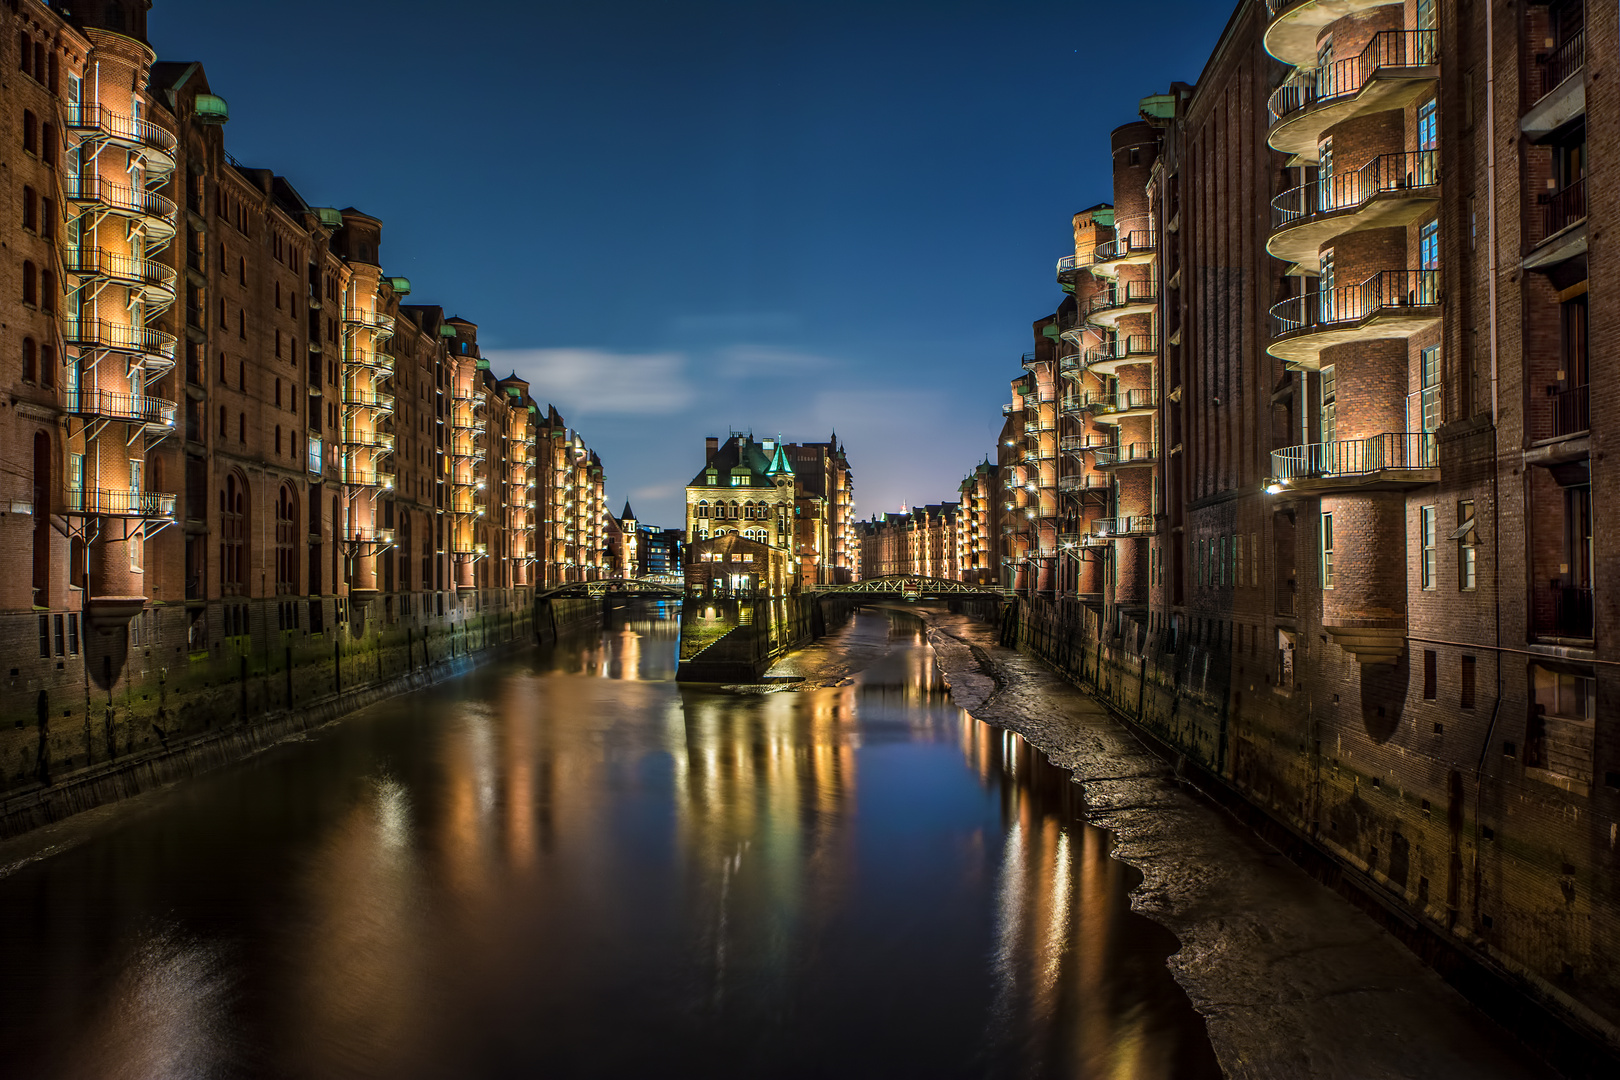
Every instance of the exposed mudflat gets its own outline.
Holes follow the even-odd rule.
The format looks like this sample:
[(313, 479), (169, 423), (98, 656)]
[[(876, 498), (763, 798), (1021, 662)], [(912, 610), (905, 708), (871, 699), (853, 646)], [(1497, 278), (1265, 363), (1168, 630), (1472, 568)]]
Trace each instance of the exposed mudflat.
[(1139, 868), (1145, 880), (1132, 896), (1134, 908), (1172, 930), (1182, 945), (1167, 963), (1207, 1025), (1219, 1061), (1230, 1077), (1298, 1080), (1302, 1078), (1480, 1080), (1557, 1075), (1374, 922), (1173, 776), (1170, 766), (1142, 744), (1096, 701), (1033, 658), (997, 645), (991, 626), (932, 609), (908, 608), (929, 622), (929, 637), (957, 704), (982, 721), (1020, 733), (1083, 784), (1089, 821), (1117, 834), (1117, 856)]

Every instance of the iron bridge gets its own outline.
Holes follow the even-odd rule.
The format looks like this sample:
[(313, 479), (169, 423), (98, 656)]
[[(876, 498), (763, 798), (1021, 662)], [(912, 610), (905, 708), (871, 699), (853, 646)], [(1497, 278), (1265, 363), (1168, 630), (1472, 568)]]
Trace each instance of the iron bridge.
[(644, 597), (667, 599), (682, 599), (685, 593), (681, 586), (653, 580), (636, 578), (615, 578), (569, 583), (535, 594), (534, 600), (571, 598)]
[(962, 582), (917, 575), (892, 575), (883, 577), (871, 578), (845, 585), (816, 590), (818, 596), (850, 595), (896, 597), (908, 599), (963, 597), (1002, 597), (1006, 594), (1001, 589), (970, 585)]

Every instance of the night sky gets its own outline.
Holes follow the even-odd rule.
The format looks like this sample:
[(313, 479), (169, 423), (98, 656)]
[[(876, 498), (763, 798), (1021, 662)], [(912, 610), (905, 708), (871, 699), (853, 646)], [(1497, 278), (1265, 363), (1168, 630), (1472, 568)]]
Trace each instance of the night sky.
[(1111, 196), (1107, 132), (1135, 118), (1139, 98), (1196, 77), (1234, 5), (1228, 0), (1162, 0), (1154, 5), (1004, 0), (862, 0), (786, 3), (769, 0), (488, 0), (469, 4), (411, 0), (154, 0), (148, 35), (162, 60), (202, 60), (213, 90), (231, 103), (226, 147), (243, 163), (284, 173), (312, 205), (355, 206), (384, 220), (384, 272), (413, 280), (412, 302), (437, 304), (474, 322), (498, 376), (516, 368), (600, 452), (615, 513), (628, 495), (643, 521), (679, 526), (684, 483), (702, 467), (702, 437), (736, 429), (801, 441), (837, 435), (849, 445), (859, 516), (955, 498), (959, 479), (991, 449), (1032, 323), (1061, 301), (1052, 266), (1070, 248), (1069, 215)]

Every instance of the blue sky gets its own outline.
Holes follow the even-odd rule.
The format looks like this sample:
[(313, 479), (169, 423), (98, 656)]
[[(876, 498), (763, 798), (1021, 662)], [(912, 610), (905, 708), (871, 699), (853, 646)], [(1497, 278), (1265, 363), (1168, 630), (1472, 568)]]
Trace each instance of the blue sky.
[(991, 449), (1032, 323), (1061, 301), (1052, 266), (1069, 248), (1069, 215), (1110, 196), (1108, 131), (1135, 118), (1139, 98), (1196, 77), (1233, 7), (1227, 0), (1164, 0), (1151, 9), (1153, 49), (1143, 49), (1140, 5), (1006, 0), (875, 0), (784, 3), (776, 0), (489, 0), (467, 5), (408, 0), (155, 0), (148, 33), (161, 59), (200, 60), (232, 111), (226, 145), (240, 161), (284, 173), (314, 205), (356, 206), (384, 220), (384, 270), (413, 279), (413, 297), (479, 323), (481, 342), (502, 376), (515, 367), (602, 455), (615, 512), (628, 495), (643, 520), (679, 525), (682, 486), (702, 465), (702, 437), (737, 430), (821, 441), (833, 430), (849, 445), (859, 515), (954, 498), (960, 478)]

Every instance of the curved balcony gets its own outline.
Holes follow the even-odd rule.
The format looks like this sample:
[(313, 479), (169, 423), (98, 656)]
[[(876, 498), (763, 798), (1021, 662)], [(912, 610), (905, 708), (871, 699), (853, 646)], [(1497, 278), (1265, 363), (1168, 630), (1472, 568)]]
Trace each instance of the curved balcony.
[(355, 466), (345, 462), (342, 469), (341, 481), (346, 484), (361, 487), (372, 487), (384, 489), (393, 489), (396, 474), (391, 470)]
[(1158, 462), (1157, 443), (1153, 441), (1141, 441), (1114, 445), (1096, 449), (1093, 454), (1093, 466), (1098, 469), (1106, 469), (1153, 466)]
[(150, 172), (166, 175), (175, 169), (176, 135), (148, 121), (123, 115), (93, 102), (64, 108), (66, 127), (84, 139), (109, 142), (141, 153)]
[(342, 443), (345, 447), (368, 448), (390, 454), (394, 450), (395, 438), (392, 433), (375, 430), (363, 430), (345, 429), (342, 434)]
[(64, 272), (82, 277), (106, 280), (139, 292), (150, 310), (154, 304), (167, 308), (175, 299), (176, 270), (153, 259), (110, 252), (103, 249), (67, 247), (62, 252)]
[(1058, 479), (1058, 486), (1059, 491), (1066, 493), (1105, 492), (1109, 490), (1110, 484), (1107, 477), (1094, 473), (1063, 476)]
[(1084, 260), (1074, 255), (1069, 255), (1060, 258), (1056, 265), (1056, 279), (1058, 283), (1069, 286), (1073, 286), (1078, 271), (1089, 268)]
[(1158, 400), (1156, 389), (1142, 388), (1123, 391), (1115, 394), (1095, 394), (1087, 396), (1086, 410), (1092, 414), (1094, 421), (1100, 424), (1116, 425), (1128, 418), (1151, 415), (1157, 410)]
[(1381, 155), (1354, 172), (1334, 176), (1285, 191), (1273, 200), (1273, 232), (1266, 244), (1271, 256), (1317, 273), (1320, 264), (1319, 249), (1339, 236), (1365, 230), (1409, 225), (1430, 213), (1440, 197), (1437, 150)]
[(1095, 272), (1109, 276), (1115, 275), (1121, 266), (1143, 265), (1152, 261), (1158, 251), (1158, 238), (1156, 232), (1150, 229), (1130, 232), (1096, 245), (1093, 256)]
[(1155, 310), (1159, 297), (1159, 282), (1149, 279), (1142, 281), (1130, 281), (1114, 287), (1094, 298), (1088, 305), (1085, 319), (1088, 325), (1096, 328), (1113, 329), (1120, 319), (1129, 316), (1150, 314)]
[(392, 335), (395, 325), (395, 319), (382, 311), (351, 311), (344, 316), (343, 323), (346, 332), (351, 333), (364, 330), (373, 332), (380, 336)]
[(395, 402), (394, 394), (353, 386), (346, 386), (342, 389), (341, 400), (345, 407), (379, 410), (392, 410)]
[(84, 349), (104, 350), (135, 354), (171, 365), (173, 364), (177, 340), (174, 335), (157, 330), (115, 323), (99, 319), (68, 319), (61, 322), (64, 341)]
[(177, 496), (165, 493), (125, 490), (84, 489), (70, 489), (67, 493), (67, 514), (154, 519), (173, 519)]
[(80, 205), (101, 208), (136, 220), (146, 228), (148, 250), (154, 250), (167, 244), (175, 235), (176, 203), (157, 192), (102, 181), (98, 175), (88, 174), (65, 178), (63, 186), (66, 199)]
[(1264, 37), (1265, 48), (1269, 54), (1289, 65), (1298, 66), (1314, 63), (1317, 53), (1317, 42), (1323, 28), (1347, 16), (1406, 1), (1402, 0), (1267, 0), (1269, 21)]
[(1405, 107), (1423, 93), (1438, 76), (1438, 34), (1433, 30), (1377, 32), (1358, 56), (1334, 62), (1324, 68), (1296, 70), (1272, 95), (1268, 104), (1272, 122), (1267, 139), (1272, 148), (1306, 162), (1316, 162), (1321, 137), (1328, 128), (1360, 115)]
[(1271, 307), (1274, 341), (1267, 347), (1270, 354), (1298, 368), (1318, 369), (1323, 348), (1348, 342), (1410, 337), (1437, 324), (1440, 318), (1440, 270), (1402, 270), (1381, 272), (1356, 285), (1324, 290), (1312, 290)]
[(1285, 490), (1308, 494), (1350, 490), (1403, 490), (1436, 482), (1439, 478), (1436, 439), (1432, 433), (1383, 433), (1363, 439), (1299, 445), (1271, 451), (1272, 480), (1266, 489), (1275, 494)]
[(1109, 539), (1125, 537), (1144, 537), (1152, 534), (1155, 530), (1153, 515), (1133, 515), (1098, 519), (1092, 522), (1092, 535), (1101, 539)]
[(350, 348), (345, 355), (343, 363), (357, 367), (364, 368), (384, 376), (391, 376), (395, 369), (395, 357), (378, 349)]
[(351, 524), (342, 528), (338, 536), (339, 541), (347, 544), (374, 547), (380, 549), (393, 545), (395, 530)]
[(1086, 373), (1109, 376), (1124, 366), (1154, 362), (1158, 354), (1156, 335), (1129, 335), (1087, 350), (1084, 359)]
[(79, 417), (111, 420), (129, 423), (139, 423), (154, 427), (171, 429), (175, 426), (177, 406), (175, 402), (147, 395), (108, 391), (97, 388), (68, 389), (64, 397), (64, 411)]

